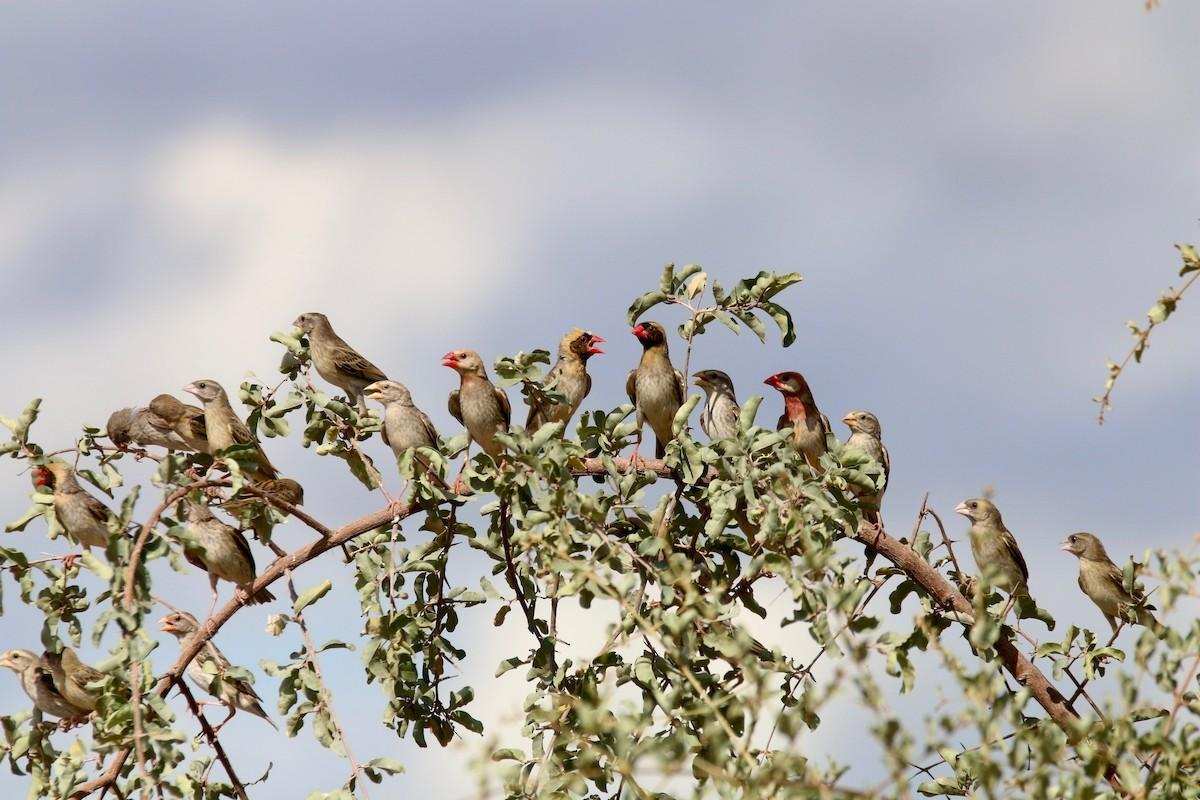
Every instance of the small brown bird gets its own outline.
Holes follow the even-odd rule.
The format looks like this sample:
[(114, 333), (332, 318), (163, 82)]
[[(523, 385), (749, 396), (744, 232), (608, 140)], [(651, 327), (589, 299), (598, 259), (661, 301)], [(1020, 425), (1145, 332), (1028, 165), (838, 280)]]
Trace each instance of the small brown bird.
[(739, 421), (741, 410), (735, 394), (733, 383), (727, 374), (719, 370), (700, 370), (693, 377), (693, 383), (704, 391), (706, 395), (705, 404), (700, 417), (701, 428), (711, 440), (736, 437), (740, 434)]
[(1126, 590), (1122, 570), (1111, 560), (1099, 539), (1091, 533), (1081, 532), (1069, 535), (1062, 544), (1061, 549), (1078, 557), (1079, 561), (1078, 586), (1098, 607), (1115, 634), (1118, 629), (1118, 620), (1124, 621), (1128, 612), (1132, 611), (1137, 623), (1157, 632), (1162, 628), (1152, 613), (1154, 606), (1146, 604), (1146, 599), (1139, 590), (1135, 595)]
[[(197, 686), (216, 698), (229, 709), (229, 714), (214, 730), (219, 731), (240, 709), (261, 718), (278, 729), (261, 705), (261, 700), (250, 683), (241, 679), (226, 677), (232, 664), (211, 640), (205, 642), (198, 654), (187, 667), (187, 675)], [(193, 615), (182, 611), (175, 611), (159, 620), (160, 629), (175, 636), (186, 647), (188, 640), (200, 630), (200, 623)], [(222, 678), (215, 692), (211, 689), (215, 675)]]
[(964, 501), (954, 508), (955, 512), (969, 519), (972, 523), (968, 531), (974, 560), (981, 571), (991, 571), (994, 576), (994, 586), (1008, 593), (1009, 601), (1001, 617), (1002, 621), (1018, 598), (1024, 597), (1033, 602), (1028, 590), (1028, 568), (1014, 536), (1006, 527), (996, 506), (986, 498), (973, 498)]
[(323, 313), (309, 312), (297, 317), (293, 324), (307, 335), (312, 361), (319, 375), (326, 381), (343, 390), (351, 401), (357, 404), (360, 412), (366, 412), (364, 389), (370, 384), (387, 379), (386, 375), (335, 333), (327, 317)]
[[(185, 500), (186, 529), (194, 536), (194, 545), (185, 548), (185, 557), (189, 563), (207, 572), (209, 576), (212, 599), (211, 613), (218, 599), (217, 584), (220, 579), (232, 582), (243, 592), (248, 594), (256, 577), (255, 561), (247, 539), (241, 532), (217, 518), (205, 504)], [(275, 599), (269, 591), (263, 589), (247, 598), (247, 604), (265, 603)]]
[(106, 506), (80, 486), (71, 467), (63, 461), (53, 459), (43, 466), (36, 467), (33, 471), (33, 483), (39, 487), (51, 487), (53, 491), (53, 504), (56, 517), (70, 539), (88, 549), (94, 547), (106, 548), (110, 535), (108, 524), (113, 515)]
[(571, 329), (560, 341), (557, 362), (547, 374), (543, 384), (546, 389), (561, 394), (565, 399), (564, 403), (534, 401), (530, 406), (525, 428), (531, 434), (547, 423), (560, 422), (566, 426), (592, 388), (592, 379), (587, 370), (587, 363), (591, 356), (605, 352), (598, 346), (606, 341), (598, 335), (576, 327)]
[(200, 379), (186, 386), (183, 390), (195, 396), (203, 403), (206, 432), (210, 455), (236, 445), (252, 444), (255, 455), (253, 463), (246, 466), (245, 470), (250, 478), (255, 481), (278, 478), (278, 472), (270, 462), (257, 439), (231, 407), (227, 393), (221, 385), (212, 379)]
[(185, 404), (170, 394), (160, 394), (149, 403), (149, 411), (171, 426), (172, 431), (193, 451), (205, 453), (210, 452), (207, 436), (203, 408)]
[(397, 460), (411, 449), (423, 447), (438, 448), (439, 435), (428, 415), (415, 406), (408, 388), (396, 381), (386, 380), (371, 384), (364, 389), (365, 396), (380, 403), (384, 409), (382, 433), (384, 441), (392, 450)]
[(111, 414), (106, 425), (106, 433), (113, 444), (122, 449), (127, 448), (131, 443), (140, 447), (158, 446), (171, 450), (193, 450), (184, 439), (175, 432), (172, 422), (159, 416), (151, 407), (119, 409)]
[(90, 712), (95, 710), (99, 696), (97, 691), (88, 688), (89, 684), (102, 679), (104, 674), (80, 661), (74, 650), (65, 646), (61, 653), (43, 652), (43, 660), (50, 670), (53, 682), (59, 693), (72, 705)]
[(854, 487), (853, 491), (865, 509), (876, 513), (880, 510), (882, 500), (890, 473), (890, 456), (881, 439), (881, 426), (877, 417), (869, 411), (856, 410), (846, 414), (842, 420), (851, 430), (851, 434), (845, 443), (845, 447), (853, 449), (869, 457), (883, 467), (884, 487), (877, 492), (873, 492)]
[(88, 715), (89, 709), (74, 705), (64, 697), (55, 685), (50, 665), (31, 651), (22, 649), (14, 649), (0, 653), (0, 667), (5, 667), (13, 671), (19, 676), (23, 690), (32, 701), (37, 712), (48, 714), (61, 719), (66, 723), (80, 720)]
[(498, 460), (504, 447), (494, 434), (500, 431), (507, 431), (511, 423), (511, 407), (506, 394), (490, 382), (484, 365), (478, 353), (472, 350), (455, 350), (444, 354), (442, 364), (455, 370), (460, 375), (460, 388), (451, 392), (448, 402), (448, 409), (452, 416), (465, 426), (471, 441), (475, 442), (492, 458)]
[(828, 418), (819, 411), (808, 383), (799, 372), (787, 371), (774, 374), (765, 379), (764, 383), (778, 390), (784, 397), (784, 412), (778, 420), (777, 431), (783, 431), (789, 428), (793, 429), (793, 445), (803, 453), (807, 463), (816, 470), (823, 471), (819, 463), (820, 458), (827, 450), (827, 436), (832, 429)]
[[(296, 481), (289, 478), (276, 478), (254, 483), (254, 488), (274, 499), (278, 500), (293, 506), (302, 506), (304, 501), (303, 487)], [(270, 502), (259, 495), (244, 490), (240, 495), (221, 504), (222, 508), (240, 519), (256, 513)], [(285, 514), (285, 509), (273, 506)]]
[(666, 445), (673, 437), (673, 422), (675, 414), (684, 403), (686, 392), (684, 376), (671, 365), (665, 328), (657, 322), (644, 322), (634, 327), (631, 332), (641, 343), (643, 350), (638, 366), (628, 374), (626, 385), (627, 395), (637, 410), (638, 438), (631, 460), (637, 461), (644, 424), (648, 422), (656, 437), (655, 452), (657, 459), (665, 455)]

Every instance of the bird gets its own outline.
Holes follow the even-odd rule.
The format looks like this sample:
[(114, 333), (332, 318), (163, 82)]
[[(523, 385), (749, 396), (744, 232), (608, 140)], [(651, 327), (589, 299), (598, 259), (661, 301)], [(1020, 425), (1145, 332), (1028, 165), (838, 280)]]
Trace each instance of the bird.
[(149, 411), (169, 424), (176, 435), (186, 443), (188, 449), (203, 453), (210, 452), (207, 436), (203, 408), (186, 404), (169, 394), (163, 393), (153, 398), (148, 407)]
[(298, 315), (293, 324), (308, 336), (310, 357), (318, 373), (324, 380), (343, 390), (351, 401), (356, 403), (360, 412), (366, 413), (364, 390), (369, 384), (388, 379), (385, 374), (335, 333), (326, 315), (316, 312), (309, 312)]
[(140, 447), (159, 446), (169, 450), (194, 450), (176, 431), (173, 422), (158, 415), (152, 407), (118, 409), (111, 414), (106, 424), (106, 433), (114, 445), (125, 450), (131, 443)]
[(820, 457), (828, 450), (827, 435), (832, 429), (828, 418), (818, 409), (807, 381), (799, 372), (786, 371), (774, 374), (765, 379), (763, 383), (778, 390), (784, 397), (784, 412), (777, 422), (777, 431), (783, 431), (790, 428), (793, 432), (792, 441), (795, 447), (801, 451), (807, 463), (818, 472), (824, 471), (819, 463)]
[(32, 701), (37, 712), (48, 714), (63, 720), (64, 726), (88, 716), (89, 710), (71, 703), (56, 687), (50, 665), (31, 651), (22, 649), (13, 649), (0, 653), (0, 667), (7, 667), (19, 676), (23, 690)]
[(410, 390), (401, 383), (389, 379), (369, 384), (364, 391), (365, 396), (380, 403), (384, 409), (383, 425), (381, 431), (384, 442), (391, 448), (397, 460), (411, 449), (425, 447), (437, 449), (439, 435), (429, 416), (414, 404)]
[(185, 547), (185, 557), (189, 563), (207, 572), (209, 576), (213, 607), (218, 599), (217, 585), (219, 580), (223, 579), (231, 582), (248, 595), (247, 604), (265, 603), (274, 600), (274, 595), (265, 589), (249, 594), (256, 576), (255, 561), (246, 537), (238, 530), (218, 519), (204, 503), (184, 500), (186, 528), (192, 535), (194, 541)]
[(997, 508), (990, 500), (983, 498), (971, 498), (963, 501), (955, 507), (954, 511), (972, 521), (968, 532), (974, 559), (978, 568), (992, 573), (995, 587), (1005, 591), (1010, 597), (1001, 617), (1002, 621), (1014, 603), (1022, 597), (1032, 603), (1028, 588), (1029, 571), (1026, 562), (1012, 533), (1007, 529)]
[(851, 489), (862, 506), (869, 514), (877, 519), (890, 473), (890, 456), (881, 439), (881, 426), (877, 417), (869, 411), (855, 410), (846, 414), (842, 419), (852, 433), (845, 443), (845, 447), (855, 450), (870, 458), (880, 465), (883, 470), (884, 486), (876, 492), (856, 486)]
[[(229, 714), (214, 730), (219, 731), (240, 710), (262, 718), (274, 728), (278, 729), (261, 705), (261, 700), (250, 683), (240, 678), (231, 678), (226, 675), (232, 664), (212, 641), (208, 639), (186, 669), (189, 678), (199, 687), (214, 697), (229, 709)], [(200, 630), (200, 624), (194, 616), (184, 611), (174, 611), (159, 620), (159, 629), (176, 637), (184, 648), (189, 645), (189, 640)], [(216, 676), (222, 677), (213, 691), (213, 680)]]
[(198, 398), (203, 403), (205, 426), (210, 456), (236, 445), (253, 444), (253, 459), (243, 468), (251, 479), (258, 481), (277, 478), (279, 473), (270, 462), (257, 439), (231, 407), (227, 393), (221, 385), (212, 379), (199, 379), (185, 386), (183, 390)]
[(693, 377), (693, 383), (704, 391), (706, 395), (705, 404), (700, 416), (700, 424), (702, 429), (711, 440), (736, 437), (740, 432), (739, 419), (741, 410), (736, 397), (732, 380), (725, 372), (718, 370), (700, 370)]
[[(113, 516), (111, 511), (100, 501), (80, 486), (71, 467), (63, 461), (53, 459), (33, 470), (33, 479), (35, 486), (53, 488), (53, 505), (56, 517), (70, 539), (88, 549), (94, 547), (106, 548), (110, 537), (109, 522)], [(68, 556), (63, 560), (68, 566), (78, 556)]]
[(252, 485), (262, 494), (245, 491), (234, 497), (223, 502), (221, 507), (240, 519), (250, 518), (269, 504), (283, 512), (278, 506), (271, 503), (271, 499), (293, 506), (302, 506), (304, 501), (304, 489), (298, 482), (288, 477), (258, 481)]
[(506, 394), (490, 382), (484, 365), (478, 353), (472, 350), (451, 350), (443, 356), (442, 364), (455, 370), (460, 375), (460, 388), (451, 392), (448, 399), (448, 409), (451, 415), (466, 427), (471, 442), (476, 442), (492, 459), (498, 459), (503, 450), (503, 445), (496, 436), (496, 432), (507, 431), (511, 423), (511, 407)]
[(1135, 593), (1131, 594), (1125, 587), (1123, 573), (1109, 557), (1104, 546), (1096, 536), (1087, 532), (1079, 532), (1068, 535), (1061, 545), (1061, 549), (1076, 556), (1079, 560), (1078, 586), (1099, 609), (1116, 635), (1118, 628), (1118, 620), (1124, 621), (1129, 610), (1134, 610), (1137, 623), (1157, 632), (1162, 628), (1152, 613), (1154, 606), (1146, 604), (1144, 595), (1135, 586)]
[(665, 329), (658, 322), (646, 321), (632, 328), (631, 332), (641, 343), (643, 350), (638, 366), (627, 375), (626, 392), (637, 411), (638, 438), (631, 461), (636, 462), (644, 425), (648, 422), (656, 438), (655, 453), (657, 458), (665, 457), (666, 443), (673, 438), (673, 422), (676, 412), (683, 405), (686, 393), (684, 376), (671, 364)]
[(606, 340), (597, 334), (575, 327), (565, 334), (560, 341), (558, 349), (558, 360), (547, 374), (543, 383), (544, 388), (562, 395), (566, 402), (556, 402), (546, 399), (532, 399), (524, 429), (531, 434), (547, 423), (561, 422), (565, 426), (575, 414), (592, 387), (592, 379), (587, 370), (587, 362), (593, 356), (605, 352), (598, 346)]
[(69, 647), (64, 647), (60, 653), (44, 652), (42, 658), (50, 670), (53, 682), (59, 693), (72, 705), (90, 712), (95, 710), (98, 702), (99, 696), (96, 690), (89, 689), (87, 685), (104, 678), (104, 674), (81, 661), (75, 651)]

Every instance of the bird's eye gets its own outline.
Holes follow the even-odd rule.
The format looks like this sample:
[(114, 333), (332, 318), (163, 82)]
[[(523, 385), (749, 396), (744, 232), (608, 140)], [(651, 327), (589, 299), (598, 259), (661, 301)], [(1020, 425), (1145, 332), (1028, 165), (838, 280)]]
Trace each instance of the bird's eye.
[(976, 502), (972, 501), (972, 502), (968, 503), (968, 507), (973, 509), (977, 508), (978, 504)]

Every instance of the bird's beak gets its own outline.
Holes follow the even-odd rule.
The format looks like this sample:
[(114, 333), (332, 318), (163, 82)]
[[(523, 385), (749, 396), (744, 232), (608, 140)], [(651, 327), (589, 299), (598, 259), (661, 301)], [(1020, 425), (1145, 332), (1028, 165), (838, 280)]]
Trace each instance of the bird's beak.
[(847, 425), (851, 425), (850, 424), (854, 418), (851, 414), (848, 414), (843, 417), (841, 421)]
[(457, 368), (458, 362), (455, 352), (451, 351), (445, 354), (442, 358), (442, 365), (451, 368)]
[(589, 346), (587, 351), (589, 355), (595, 355), (604, 354), (604, 351), (599, 347), (597, 345), (605, 343), (606, 341), (603, 337), (596, 334), (589, 334), (590, 336)]
[(371, 399), (376, 399), (378, 396), (381, 388), (378, 382), (369, 385), (364, 388), (363, 392), (365, 396)]
[(1060, 545), (1060, 550), (1073, 554), (1075, 554), (1071, 544), (1068, 540), (1064, 540)]
[(780, 389), (781, 381), (776, 375), (772, 375), (765, 379), (763, 383), (773, 388)]
[(693, 380), (692, 382), (695, 386), (703, 388), (704, 384), (704, 380), (698, 376), (693, 376)]
[(631, 329), (631, 333), (640, 340), (643, 340), (647, 333), (646, 329), (643, 325), (639, 324)]
[(159, 631), (170, 633), (173, 629), (167, 619), (165, 618), (159, 620)]
[(183, 391), (194, 396), (199, 397), (199, 389), (195, 383), (190, 383), (181, 389)]
[(301, 329), (301, 320), (299, 316), (292, 322), (292, 326), (297, 329)]
[(969, 518), (969, 512), (967, 507), (965, 503), (960, 503), (954, 508), (954, 512), (961, 515)]

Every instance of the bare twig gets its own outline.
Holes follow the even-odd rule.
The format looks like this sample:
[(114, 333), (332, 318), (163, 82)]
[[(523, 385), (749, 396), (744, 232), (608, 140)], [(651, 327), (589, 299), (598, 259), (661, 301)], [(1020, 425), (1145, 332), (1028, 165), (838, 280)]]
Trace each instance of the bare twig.
[(217, 758), (222, 764), (239, 800), (249, 800), (244, 786), (237, 776), (225, 750), (219, 740), (217, 733), (207, 720), (190, 689), (183, 680), (179, 680), (175, 683), (185, 700), (191, 712), (199, 722), (202, 732), (212, 748)]

